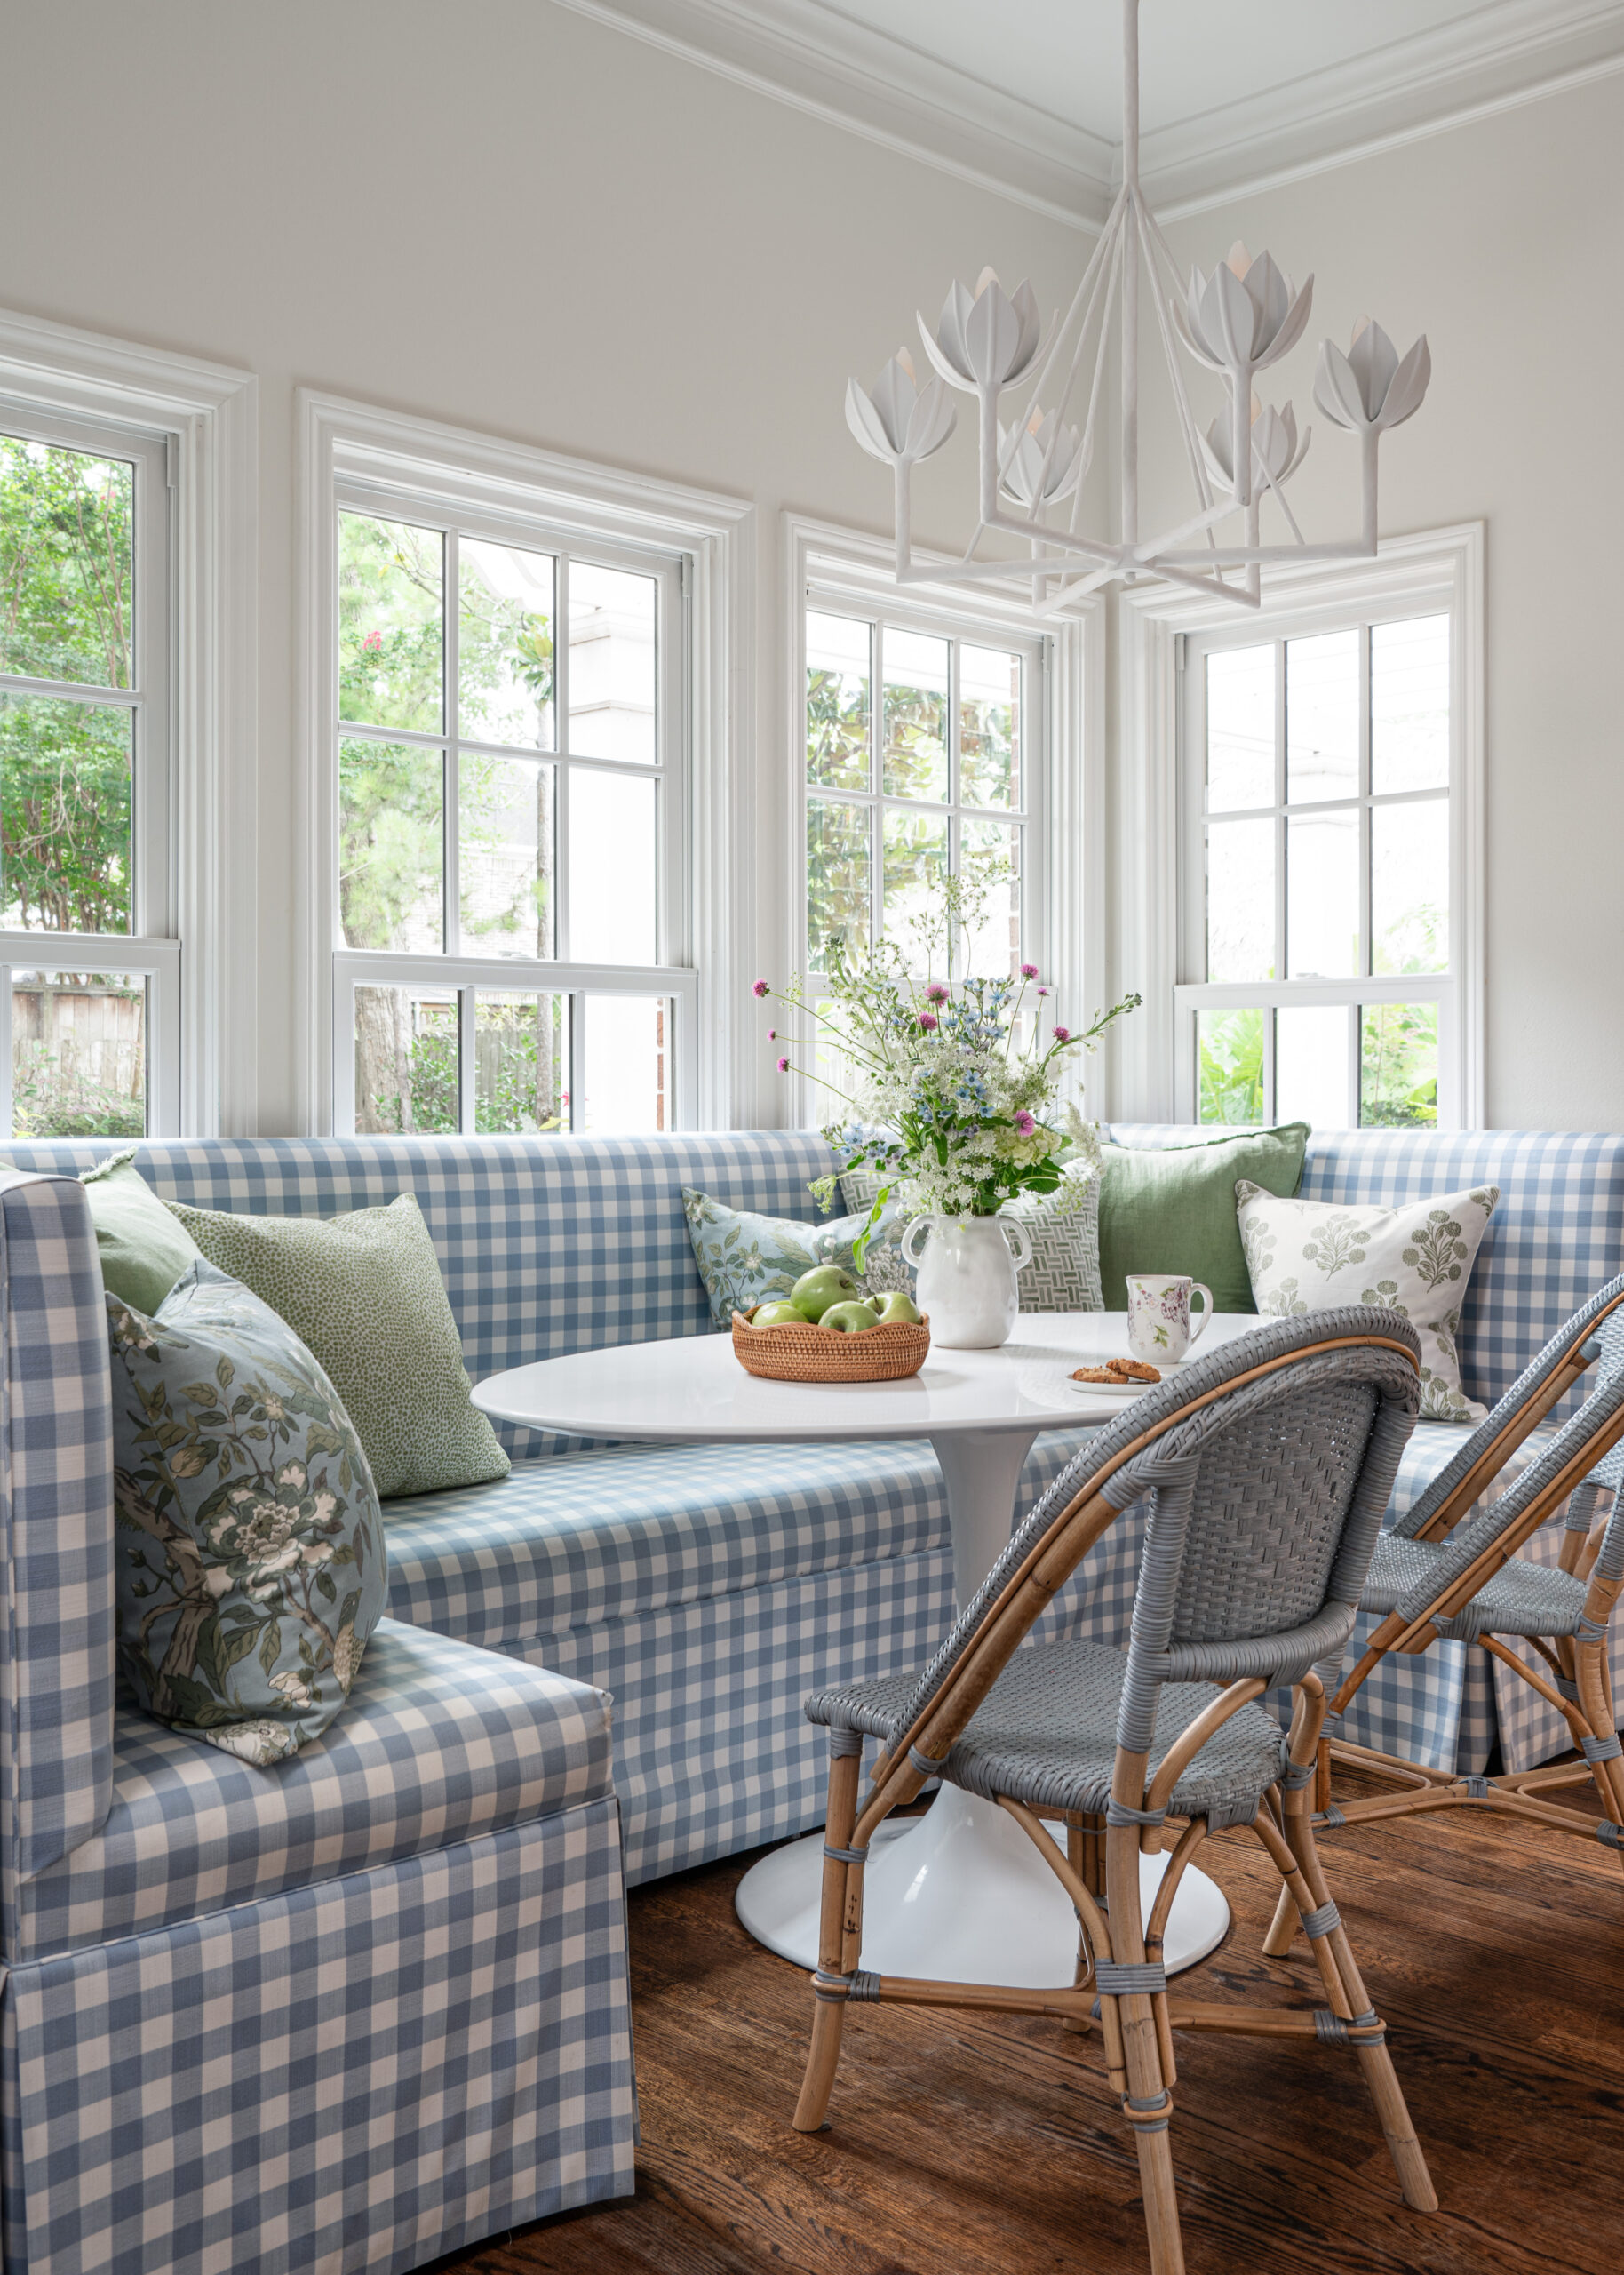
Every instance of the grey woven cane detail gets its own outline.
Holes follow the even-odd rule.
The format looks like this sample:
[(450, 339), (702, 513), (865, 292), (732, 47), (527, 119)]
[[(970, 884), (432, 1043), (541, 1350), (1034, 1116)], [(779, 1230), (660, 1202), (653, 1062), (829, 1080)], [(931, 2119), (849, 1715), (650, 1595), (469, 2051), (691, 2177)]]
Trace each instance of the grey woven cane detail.
[(878, 1974), (863, 1970), (856, 1970), (849, 1979), (848, 2000), (855, 2002), (878, 2002), (880, 1997), (880, 1977)]
[(1588, 1762), (1594, 1764), (1624, 1756), (1624, 1745), (1616, 1733), (1602, 1738), (1596, 1738), (1587, 1734), (1580, 1738), (1581, 1749)]
[(1581, 1641), (1593, 1643), (1604, 1641), (1607, 1632), (1606, 1622), (1594, 1619), (1582, 1613), (1575, 1625), (1573, 1632), (1575, 1639)]
[(1576, 1488), (1569, 1499), (1564, 1529), (1570, 1533), (1588, 1534), (1593, 1522), (1599, 1495), (1597, 1486), (1593, 1478), (1585, 1481)]
[[(1624, 1305), (1604, 1322), (1598, 1337), (1601, 1348), (1597, 1369), (1597, 1385), (1624, 1372)], [(1596, 1486), (1618, 1492), (1624, 1481), (1624, 1440), (1600, 1460), (1591, 1473), (1591, 1480)]]
[(1462, 1776), (1459, 1781), (1460, 1787), (1469, 1801), (1485, 1802), (1491, 1798), (1491, 1782), (1485, 1774), (1477, 1773)]
[[(962, 1608), (951, 1632), (919, 1679), (904, 1726), (912, 1725), (933, 1699), (1011, 1578), (1068, 1505), (1128, 1449), (1197, 1399), (1222, 1388), (1256, 1366), (1286, 1358), (1339, 1335), (1377, 1334), (1413, 1349), (1419, 1365), (1420, 1345), (1407, 1321), (1367, 1307), (1350, 1307), (1301, 1318), (1269, 1321), (1186, 1367), (1134, 1401), (1111, 1425), (1095, 1434), (1040, 1498), (968, 1605)], [(1105, 1497), (1118, 1508), (1129, 1505), (1157, 1482), (1142, 1457), (1110, 1480)], [(1164, 1439), (1191, 1444), (1230, 1412), (1227, 1398), (1174, 1426)], [(1274, 1385), (1267, 1381), (1255, 1388), (1278, 1397)], [(1335, 1358), (1377, 1354), (1338, 1353)]]
[(1334, 1901), (1328, 1902), (1302, 1915), (1302, 1924), (1306, 1935), (1310, 1940), (1326, 1936), (1341, 1925), (1340, 1912)]
[(1579, 1696), (1577, 1681), (1567, 1677), (1552, 1673), (1550, 1678), (1552, 1684), (1561, 1697), (1568, 1703), (1577, 1704)]
[(1136, 1808), (1121, 1802), (1114, 1795), (1109, 1800), (1105, 1814), (1107, 1825), (1126, 1829), (1139, 1827), (1157, 1828), (1164, 1823), (1167, 1813), (1166, 1808), (1150, 1809)]
[[(1109, 1816), (1119, 1703), (1126, 1669), (1124, 1655), (1105, 1646), (1075, 1640), (1017, 1650), (949, 1755), (945, 1775), (951, 1783), (991, 1800), (1006, 1795), (1031, 1807), (1054, 1807)], [(1170, 1814), (1246, 1822), (1279, 1771), (1283, 1741), (1278, 1725), (1261, 1704), (1245, 1706), (1203, 1747), (1180, 1777), (1168, 1801)], [(812, 1697), (806, 1711), (813, 1721), (837, 1720), (888, 1743), (906, 1726), (918, 1677), (905, 1673)], [(1221, 1695), (1216, 1685), (1171, 1683), (1161, 1689), (1155, 1738), (1150, 1750), (1150, 1776), (1183, 1729)]]
[(1318, 2008), (1313, 2011), (1317, 2040), (1345, 2048), (1349, 2043), (1346, 2024), (1329, 2008)]
[[(1413, 1537), (1421, 1532), (1500, 1433), (1561, 1364), (1588, 1324), (1624, 1293), (1623, 1273), (1597, 1291), (1552, 1337), (1489, 1412), (1399, 1521), (1395, 1529), (1400, 1536)], [(1607, 1372), (1608, 1335), (1624, 1330), (1615, 1324), (1616, 1313), (1601, 1330), (1603, 1377)]]
[[(1587, 1593), (1586, 1583), (1554, 1567), (1536, 1566), (1514, 1557), (1489, 1579), (1456, 1616), (1437, 1621), (1440, 1634), (1469, 1641), (1485, 1633), (1538, 1637), (1570, 1636), (1577, 1632)], [(1411, 1540), (1389, 1533), (1377, 1541), (1364, 1595), (1364, 1610), (1375, 1613), (1401, 1612), (1413, 1618), (1445, 1592), (1455, 1562), (1450, 1544)]]
[(1317, 1774), (1318, 1762), (1311, 1760), (1306, 1763), (1297, 1764), (1287, 1760), (1283, 1767), (1280, 1780), (1281, 1786), (1286, 1791), (1301, 1790), (1312, 1784)]
[(1345, 1825), (1348, 1821), (1339, 1806), (1333, 1801), (1324, 1812), (1316, 1816), (1313, 1822), (1317, 1829), (1335, 1830)]
[(938, 1777), (946, 1765), (946, 1757), (935, 1758), (927, 1755), (917, 1746), (911, 1746), (909, 1750), (909, 1760), (912, 1767), (926, 1777)]
[(863, 1748), (862, 1733), (838, 1728), (831, 1728), (828, 1741), (829, 1756), (832, 1760), (861, 1754)]
[(1102, 1959), (1095, 1961), (1095, 1987), (1103, 1996), (1124, 1996), (1143, 1993), (1155, 1995), (1166, 1992), (1167, 1985), (1165, 1968), (1160, 1962), (1118, 1962)]
[(1596, 1823), (1596, 1836), (1600, 1842), (1624, 1853), (1624, 1825), (1604, 1818)]
[[(1407, 1620), (1422, 1618), (1439, 1594), (1465, 1575), (1479, 1555), (1513, 1529), (1523, 1514), (1575, 1460), (1581, 1458), (1624, 1403), (1624, 1368), (1596, 1385), (1582, 1406), (1503, 1494), (1458, 1525), (1445, 1544), (1411, 1543), (1413, 1547), (1437, 1546), (1438, 1561), (1429, 1564), (1426, 1583), (1399, 1596), (1391, 1607)], [(1448, 1632), (1469, 1637), (1487, 1631), (1479, 1620), (1465, 1625), (1456, 1621)], [(1541, 1628), (1540, 1633), (1571, 1632), (1569, 1628)], [(1624, 1530), (1620, 1530), (1620, 1553), (1624, 1556)]]
[(823, 1856), (828, 1860), (856, 1865), (865, 1864), (868, 1859), (867, 1848), (840, 1848), (831, 1845), (825, 1842), (823, 1847)]

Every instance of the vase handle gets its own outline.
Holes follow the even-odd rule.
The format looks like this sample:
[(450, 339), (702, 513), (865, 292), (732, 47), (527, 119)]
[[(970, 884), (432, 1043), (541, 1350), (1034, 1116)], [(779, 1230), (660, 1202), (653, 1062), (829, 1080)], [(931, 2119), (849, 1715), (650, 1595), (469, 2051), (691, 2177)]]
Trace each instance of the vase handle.
[(916, 1248), (915, 1236), (922, 1231), (928, 1233), (934, 1220), (930, 1214), (923, 1214), (912, 1219), (905, 1229), (899, 1242), (900, 1252), (905, 1263), (917, 1271), (920, 1258)]
[(1000, 1214), (997, 1219), (1007, 1240), (1014, 1242), (1014, 1267), (1018, 1273), (1031, 1259), (1033, 1251), (1030, 1239), (1023, 1224), (1015, 1217)]

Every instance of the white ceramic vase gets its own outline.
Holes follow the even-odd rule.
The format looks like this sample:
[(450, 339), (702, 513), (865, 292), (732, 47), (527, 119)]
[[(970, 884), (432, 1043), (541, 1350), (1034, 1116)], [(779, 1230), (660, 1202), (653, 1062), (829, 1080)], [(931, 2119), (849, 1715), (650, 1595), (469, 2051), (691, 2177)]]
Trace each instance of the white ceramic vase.
[(932, 1345), (946, 1348), (991, 1349), (1005, 1344), (1020, 1311), (1016, 1274), (1031, 1258), (1031, 1243), (1019, 1220), (999, 1215), (956, 1218), (927, 1214), (913, 1219), (902, 1238), (902, 1254), (918, 1273), (915, 1301), (929, 1320)]

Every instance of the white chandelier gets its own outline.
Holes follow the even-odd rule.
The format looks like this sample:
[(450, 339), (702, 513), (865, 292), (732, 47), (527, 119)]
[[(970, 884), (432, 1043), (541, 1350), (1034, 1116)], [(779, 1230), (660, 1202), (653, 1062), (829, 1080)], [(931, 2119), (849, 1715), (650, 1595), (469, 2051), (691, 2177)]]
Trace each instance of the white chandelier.
[[(916, 319), (935, 376), (920, 389), (909, 351), (901, 348), (868, 391), (848, 382), (847, 419), (861, 447), (895, 469), (896, 573), (900, 582), (1031, 575), (1034, 604), (1045, 612), (1107, 584), (1164, 578), (1255, 607), (1263, 563), (1372, 557), (1376, 553), (1379, 438), (1421, 407), (1431, 372), (1424, 334), (1401, 360), (1381, 325), (1360, 318), (1348, 352), (1323, 340), (1313, 391), (1320, 412), (1359, 439), (1363, 526), (1357, 540), (1312, 545), (1304, 540), (1284, 492), (1309, 448), (1288, 400), (1278, 410), (1259, 402), (1254, 381), (1296, 345), (1310, 318), (1313, 276), (1297, 291), (1266, 251), (1253, 259), (1238, 243), (1212, 274), (1180, 283), (1174, 258), (1139, 182), (1138, 0), (1124, 0), (1123, 182), (1067, 315), (1045, 331), (1030, 283), (1007, 295), (990, 268), (972, 293), (955, 282), (934, 333), (922, 315)], [(1172, 387), (1198, 509), (1176, 526), (1142, 539), (1139, 510), (1139, 337), (1142, 261)], [(912, 470), (948, 442), (958, 419), (950, 388), (976, 398), (980, 475), (978, 527), (952, 570), (912, 563)], [(1083, 481), (1092, 460), (1114, 313), (1119, 335), (1121, 414), (1119, 538), (1114, 541), (1079, 531)], [(1228, 411), (1198, 433), (1174, 333), (1188, 354), (1224, 379)], [(994, 531), (1028, 540), (1031, 559), (977, 559), (983, 538)], [(1262, 543), (1262, 509), (1266, 495), (1278, 507), (1291, 541)], [(1007, 427), (999, 417), (1001, 397), (1031, 383), (1026, 409)], [(1087, 390), (1080, 426), (1067, 419)]]

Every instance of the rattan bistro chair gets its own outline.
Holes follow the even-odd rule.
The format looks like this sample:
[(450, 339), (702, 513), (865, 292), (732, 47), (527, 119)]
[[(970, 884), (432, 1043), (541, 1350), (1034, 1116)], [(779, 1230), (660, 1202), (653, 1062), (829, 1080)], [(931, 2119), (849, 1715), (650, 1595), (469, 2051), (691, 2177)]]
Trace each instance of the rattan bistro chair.
[[(1373, 1558), (1362, 1608), (1385, 1615), (1331, 1702), (1326, 1720), (1333, 1723), (1389, 1653), (1416, 1654), (1441, 1637), (1478, 1642), (1563, 1716), (1583, 1760), (1488, 1777), (1430, 1769), (1369, 1750), (1321, 1738), (1321, 1776), (1316, 1785), (1322, 1829), (1467, 1805), (1498, 1810), (1620, 1848), (1624, 1845), (1624, 1763), (1608, 1666), (1608, 1626), (1624, 1582), (1624, 1289), (1622, 1277), (1602, 1290), (1569, 1325), (1574, 1354), (1598, 1365), (1596, 1384), (1582, 1406), (1511, 1486), (1439, 1541), (1421, 1503), (1397, 1531), (1382, 1534)], [(1335, 1805), (1330, 1800), (1325, 1772), (1339, 1760), (1377, 1773), (1405, 1790)], [(1556, 1567), (1519, 1561), (1516, 1553), (1567, 1501), (1560, 1557)], [(1602, 1809), (1599, 1821), (1540, 1796), (1593, 1780)], [(1297, 1922), (1282, 1902), (1263, 1948), (1277, 1957), (1290, 1947)], [(1524, 1639), (1543, 1664), (1536, 1668), (1508, 1647), (1504, 1637)], [(1611, 1516), (1596, 1515), (1602, 1489), (1614, 1493)]]
[[(1019, 1530), (927, 1672), (814, 1696), (807, 1714), (829, 1727), (832, 1764), (812, 2042), (794, 2125), (819, 2129), (831, 2098), (847, 2005), (869, 2000), (1044, 2014), (1087, 2029), (1097, 2006), (1109, 2076), (1137, 2141), (1152, 2267), (1160, 2275), (1182, 2269), (1168, 2127), (1178, 2028), (1246, 2032), (1356, 2048), (1408, 2203), (1429, 2210), (1437, 2202), (1384, 2040), (1315, 1850), (1310, 1791), (1325, 1696), (1320, 1672), (1340, 1665), (1383, 1509), (1418, 1407), (1419, 1342), (1405, 1321), (1363, 1307), (1269, 1323), (1149, 1392), (1078, 1455)], [(878, 1976), (861, 1970), (864, 1858), (878, 1826), (935, 1774), (999, 1804), (1029, 1834), (1076, 1906), (1081, 1937), (1078, 1982), (1047, 1991)], [(1163, 1928), (1182, 1873), (1209, 1832), (1248, 1825), (1278, 1869), (1308, 1928), (1328, 2004), (1316, 2010), (1188, 2003), (1169, 1997), (1161, 1960)], [(1018, 1648), (1044, 1608), (1122, 1509), (1150, 1497), (1128, 1652), (1077, 1640)], [(1105, 1904), (1041, 1822), (1105, 1817)], [(1157, 1849), (1168, 1816), (1185, 1818), (1147, 1921), (1140, 1904), (1139, 1848)], [(1295, 1686), (1290, 1739), (1257, 1700), (1271, 1684)], [(865, 1733), (883, 1743), (870, 1798), (859, 1804), (859, 1760)]]

